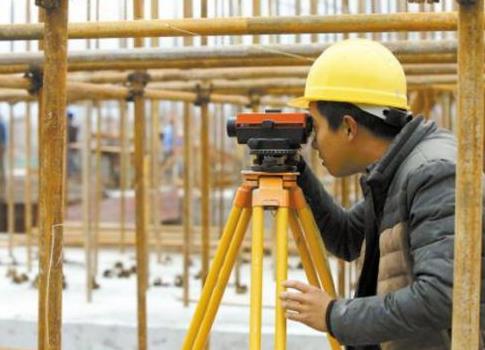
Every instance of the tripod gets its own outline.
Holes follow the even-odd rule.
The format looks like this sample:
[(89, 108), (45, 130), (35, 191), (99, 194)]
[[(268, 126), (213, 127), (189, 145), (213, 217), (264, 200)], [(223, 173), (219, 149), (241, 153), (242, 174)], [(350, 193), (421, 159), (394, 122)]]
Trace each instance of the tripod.
[[(192, 320), (183, 344), (182, 350), (200, 350), (204, 348), (240, 247), (252, 216), (251, 288), (250, 301), (250, 350), (259, 350), (261, 345), (262, 293), (263, 269), (264, 218), (264, 209), (276, 209), (276, 267), (275, 350), (286, 350), (286, 319), (279, 297), (284, 288), (282, 283), (287, 277), (288, 240), (287, 231), (290, 226), (309, 283), (320, 288), (324, 288), (332, 298), (336, 296), (324, 245), (310, 209), (307, 205), (302, 190), (296, 185), (297, 172), (284, 172), (276, 173), (252, 171), (242, 171), (244, 181), (237, 191), (233, 204)], [(328, 337), (332, 350), (340, 349), (339, 343), (333, 338)]]

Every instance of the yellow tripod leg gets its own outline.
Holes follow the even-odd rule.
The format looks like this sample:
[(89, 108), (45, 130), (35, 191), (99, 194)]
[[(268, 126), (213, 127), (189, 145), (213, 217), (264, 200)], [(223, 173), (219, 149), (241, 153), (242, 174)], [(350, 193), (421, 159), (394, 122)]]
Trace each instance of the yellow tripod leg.
[(252, 242), (251, 265), (251, 288), (250, 311), (250, 350), (261, 350), (261, 330), (262, 308), (262, 290), (263, 268), (264, 219), (264, 208), (260, 206), (253, 207)]
[(233, 206), (230, 213), (222, 235), (213, 261), (206, 280), (200, 299), (198, 303), (182, 347), (183, 350), (193, 350), (193, 342), (194, 342), (198, 332), (206, 310), (209, 301), (218, 277), (219, 273), (224, 261), (227, 250), (233, 238), (234, 231), (240, 219), (243, 207)]
[[(299, 209), (298, 212), (304, 231), (304, 237), (312, 260), (323, 288), (332, 298), (336, 298), (336, 292), (329, 266), (326, 250), (313, 216), (311, 211), (306, 205), (306, 207)], [(332, 350), (340, 350), (341, 346), (337, 340), (329, 335), (327, 335)]]
[(298, 220), (294, 211), (292, 210), (290, 213), (289, 222), (290, 226), (301, 260), (303, 267), (309, 283), (314, 286), (321, 288), (319, 280), (311, 259), (310, 254), (307, 247), (305, 239)]
[(307, 207), (299, 209), (298, 212), (304, 231), (304, 236), (307, 242), (307, 246), (323, 287), (330, 296), (334, 298), (337, 296), (330, 270), (326, 250), (318, 229), (313, 217), (311, 210)]
[[(302, 190), (298, 187), (291, 190), (291, 197), (292, 203), (300, 220), (303, 231), (298, 230), (297, 219), (292, 227), (295, 227), (295, 231), (299, 233), (304, 241), (300, 246), (305, 245), (312, 264), (312, 268), (306, 269), (307, 275), (311, 270), (316, 271), (320, 283), (320, 287), (324, 289), (332, 298), (336, 298), (336, 291), (331, 274), (325, 247), (312, 213), (305, 200)], [(341, 346), (335, 338), (327, 336), (332, 350), (340, 350)], [(304, 263), (302, 255), (302, 264), (308, 264), (308, 258)]]
[[(300, 245), (305, 246), (306, 254), (309, 254), (308, 258), (304, 260), (302, 255), (302, 262), (310, 282), (312, 284), (309, 276), (316, 272), (318, 276), (311, 277), (314, 278), (320, 279), (319, 287), (325, 290), (332, 298), (336, 298), (336, 293), (331, 274), (324, 245), (314, 221), (313, 215), (308, 207), (299, 210), (302, 225), (306, 233), (300, 232), (303, 241)], [(327, 335), (330, 346), (332, 350), (340, 350), (341, 346), (337, 340), (329, 335)], [(309, 268), (304, 266), (308, 263), (312, 265)]]
[(283, 282), (287, 279), (288, 259), (288, 224), (289, 208), (285, 207), (281, 207), (277, 209), (276, 220), (276, 294), (275, 298), (276, 302), (275, 317), (275, 350), (286, 350), (286, 343), (287, 333), (285, 312), (281, 305), (280, 295), (284, 290)]
[(226, 253), (226, 257), (218, 277), (208, 305), (193, 346), (193, 349), (198, 350), (203, 349), (207, 341), (207, 338), (217, 313), (218, 308), (228, 282), (229, 278), (246, 231), (248, 227), (252, 209), (246, 208), (243, 210), (233, 238)]

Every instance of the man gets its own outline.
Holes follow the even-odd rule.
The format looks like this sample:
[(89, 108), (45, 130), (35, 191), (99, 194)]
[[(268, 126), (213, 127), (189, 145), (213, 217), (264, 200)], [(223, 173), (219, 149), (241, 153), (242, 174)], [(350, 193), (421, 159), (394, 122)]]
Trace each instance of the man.
[(174, 152), (175, 138), (174, 134), (175, 132), (174, 124), (174, 120), (171, 116), (168, 122), (163, 129), (163, 133), (161, 135), (162, 142), (163, 144), (163, 148), (164, 162), (170, 157), (172, 156)]
[(4, 161), (6, 152), (7, 144), (7, 129), (3, 116), (0, 116), (0, 195), (6, 194), (5, 193), (5, 178), (6, 180), (5, 173), (5, 163)]
[(79, 129), (74, 123), (74, 114), (70, 111), (68, 111), (67, 114), (68, 121), (67, 126), (67, 136), (68, 148), (67, 159), (68, 163), (67, 166), (68, 176), (78, 175), (78, 168), (76, 162), (76, 157), (77, 151), (70, 146), (77, 143), (78, 139), (78, 133)]
[(360, 173), (364, 198), (347, 211), (336, 204), (304, 162), (300, 163), (299, 183), (311, 208), (327, 248), (334, 255), (350, 262), (363, 255), (363, 266), (354, 298), (332, 300), (325, 292), (301, 282), (287, 281), (286, 286), (298, 291), (289, 290), (280, 295), (289, 319), (301, 322), (318, 330), (328, 332), (351, 349), (450, 349), (453, 273), (456, 144), (452, 135), (420, 117), (412, 118), (408, 112), (405, 75), (400, 64), (390, 51), (379, 43), (368, 40), (357, 39), (340, 42), (327, 49), (314, 63), (307, 78), (305, 96), (294, 101), (293, 106), (308, 108), (313, 118), (315, 130), (313, 145), (331, 175), (339, 177)]

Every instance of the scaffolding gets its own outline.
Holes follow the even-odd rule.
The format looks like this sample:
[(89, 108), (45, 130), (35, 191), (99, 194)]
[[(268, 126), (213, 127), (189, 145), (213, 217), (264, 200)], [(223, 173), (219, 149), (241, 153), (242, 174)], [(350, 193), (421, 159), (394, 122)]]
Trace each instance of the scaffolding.
[[(282, 16), (276, 12), (278, 1), (269, 6), (268, 15), (263, 15), (260, 0), (252, 0), (252, 17), (244, 17), (233, 0), (230, 16), (209, 17), (207, 0), (200, 1), (200, 18), (195, 18), (193, 0), (184, 0), (182, 19), (158, 19), (159, 2), (152, 0), (150, 19), (144, 13), (146, 7), (143, 0), (133, 0), (133, 20), (125, 19), (99, 22), (99, 4), (96, 22), (68, 23), (68, 0), (36, 0), (39, 10), (39, 23), (11, 24), (0, 25), (0, 41), (39, 41), (39, 52), (7, 53), (0, 55), (0, 102), (11, 104), (24, 103), (26, 107), (26, 138), (30, 141), (32, 105), (37, 103), (39, 125), (38, 218), (33, 213), (31, 191), (33, 172), (30, 165), (31, 145), (26, 148), (25, 207), (25, 239), (15, 237), (13, 223), (13, 194), (7, 195), (9, 210), (9, 252), (17, 244), (25, 244), (28, 250), (28, 267), (32, 268), (32, 246), (35, 242), (33, 222), (37, 221), (39, 262), (38, 349), (61, 349), (63, 262), (63, 245), (73, 238), (64, 237), (66, 194), (66, 104), (83, 101), (92, 110), (94, 104), (109, 100), (118, 102), (120, 118), (120, 181), (122, 193), (128, 188), (129, 155), (133, 151), (136, 221), (134, 227), (126, 226), (124, 193), (121, 197), (120, 235), (112, 234), (108, 244), (119, 245), (121, 252), (128, 244), (136, 246), (137, 268), (138, 345), (139, 350), (147, 349), (146, 291), (148, 287), (148, 252), (154, 245), (159, 256), (170, 231), (160, 226), (158, 201), (153, 193), (162, 176), (154, 161), (160, 151), (157, 147), (156, 132), (147, 138), (148, 122), (155, 131), (160, 129), (158, 117), (161, 100), (183, 102), (183, 188), (184, 192), (182, 238), (172, 245), (184, 255), (183, 282), (183, 304), (189, 304), (188, 268), (191, 254), (197, 249), (202, 255), (202, 280), (205, 280), (215, 239), (211, 225), (211, 195), (216, 189), (212, 186), (209, 119), (213, 104), (228, 104), (242, 108), (285, 107), (289, 97), (303, 92), (307, 72), (314, 59), (341, 35), (371, 35), (389, 48), (403, 64), (408, 77), (410, 104), (414, 112), (429, 115), (437, 105), (442, 110), (441, 125), (456, 131), (458, 150), (456, 187), (455, 258), (452, 349), (478, 349), (479, 336), (482, 230), (483, 115), (484, 111), (483, 92), (483, 0), (412, 5), (399, 0), (397, 13), (387, 12), (374, 0), (370, 10), (364, 1), (356, 1), (357, 13), (351, 13), (348, 1), (343, 1), (339, 11), (330, 14), (314, 0), (309, 0), (310, 14), (302, 15), (301, 1), (295, 1), (294, 16)], [(90, 301), (94, 284), (99, 237), (110, 230), (96, 219), (94, 228), (88, 222), (87, 206), (77, 243), (85, 246), (87, 263), (86, 292)], [(68, 52), (68, 39), (116, 38), (125, 41), (121, 48), (114, 50), (91, 49)], [(334, 192), (344, 206), (350, 206), (350, 199), (359, 197), (357, 181), (352, 177), (335, 182)], [(193, 170), (200, 172), (201, 226), (195, 230), (192, 222)], [(339, 263), (338, 295), (349, 295), (357, 266)], [(246, 35), (252, 36), (252, 44), (210, 46), (209, 37), (233, 36), (235, 41)], [(134, 143), (129, 143), (127, 113), (129, 103), (134, 109)], [(183, 47), (162, 48), (158, 38), (173, 38), (183, 37)], [(87, 137), (82, 144), (85, 165), (90, 163), (90, 141)], [(199, 135), (194, 138), (194, 105), (200, 115)], [(278, 38), (289, 33), (296, 36), (295, 43), (281, 43)], [(312, 34), (311, 43), (302, 43), (302, 34)], [(319, 42), (319, 35), (333, 35), (328, 42)], [(9, 169), (13, 168), (12, 144), (9, 148)], [(126, 48), (126, 41), (134, 37), (134, 48)], [(419, 12), (405, 12), (409, 6), (418, 6)], [(98, 158), (102, 147), (99, 138), (95, 149)], [(201, 141), (197, 152), (193, 152), (195, 138)], [(418, 32), (420, 40), (410, 40), (410, 34)], [(98, 173), (96, 195), (102, 192)], [(85, 191), (89, 174), (83, 174)], [(84, 129), (92, 130), (88, 117)], [(150, 47), (145, 47), (145, 38), (151, 38)], [(146, 110), (146, 101), (151, 101), (151, 111)], [(194, 169), (196, 156), (201, 169)], [(262, 43), (265, 36), (272, 38), (269, 43)], [(90, 193), (84, 192), (83, 196), (86, 204)], [(194, 46), (194, 39), (200, 39), (200, 46)], [(456, 117), (451, 118), (456, 104)], [(98, 123), (102, 113), (98, 107)]]

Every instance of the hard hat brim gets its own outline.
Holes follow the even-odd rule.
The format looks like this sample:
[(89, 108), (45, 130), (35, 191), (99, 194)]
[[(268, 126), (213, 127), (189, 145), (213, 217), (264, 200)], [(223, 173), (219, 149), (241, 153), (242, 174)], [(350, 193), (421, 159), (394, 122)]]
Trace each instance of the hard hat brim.
[(356, 104), (363, 104), (381, 106), (392, 107), (406, 110), (410, 110), (410, 109), (405, 98), (396, 99), (394, 96), (390, 96), (375, 95), (367, 93), (368, 96), (363, 96), (362, 91), (352, 92), (354, 91), (347, 91), (346, 95), (342, 95), (342, 91), (337, 90), (333, 91), (330, 90), (320, 94), (316, 93), (307, 97), (303, 96), (291, 100), (286, 104), (291, 107), (305, 109), (310, 109), (310, 103), (316, 101), (325, 101), (342, 102)]
[(308, 109), (311, 101), (307, 98), (303, 96), (290, 100), (288, 103), (288, 106), (296, 108)]

